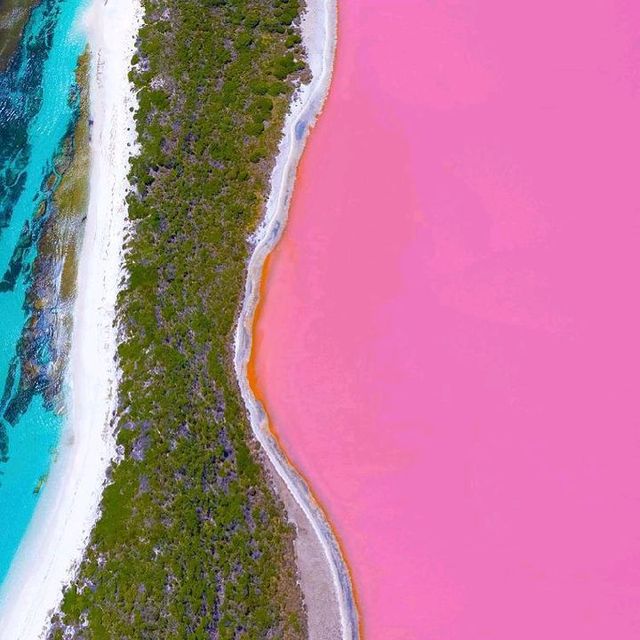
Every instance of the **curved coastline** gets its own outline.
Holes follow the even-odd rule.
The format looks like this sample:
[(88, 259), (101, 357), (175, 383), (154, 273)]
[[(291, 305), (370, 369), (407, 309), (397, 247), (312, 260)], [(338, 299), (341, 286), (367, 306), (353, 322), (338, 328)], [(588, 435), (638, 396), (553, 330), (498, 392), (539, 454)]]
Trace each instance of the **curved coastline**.
[(350, 575), (337, 539), (325, 515), (304, 479), (286, 458), (269, 426), (268, 417), (252, 390), (248, 378), (248, 368), (252, 347), (252, 334), (256, 309), (259, 301), (262, 276), (266, 259), (279, 240), (286, 222), (298, 164), (309, 132), (321, 111), (329, 89), (335, 55), (337, 31), (337, 0), (307, 0), (307, 8), (303, 17), (302, 30), (312, 74), (312, 82), (303, 86), (293, 100), (284, 125), (284, 133), (271, 177), (271, 188), (263, 221), (252, 238), (254, 248), (249, 261), (244, 300), (237, 324), (234, 343), (234, 366), (243, 399), (247, 408), (253, 433), (266, 453), (269, 460), (310, 523), (321, 545), (331, 572), (338, 602), (342, 640), (357, 640), (360, 636), (358, 614)]
[(74, 575), (97, 515), (108, 466), (116, 454), (111, 422), (116, 400), (118, 374), (115, 358), (117, 333), (115, 303), (122, 276), (122, 246), (127, 227), (127, 211), (124, 199), (127, 193), (129, 157), (135, 148), (135, 131), (132, 108), (136, 106), (136, 98), (127, 76), (138, 30), (142, 19), (142, 8), (138, 0), (121, 3), (94, 0), (83, 17), (91, 52), (90, 90), (91, 154), (89, 201), (86, 223), (78, 267), (74, 320), (67, 380), (70, 410), (57, 452), (35, 514), (0, 593), (0, 640), (32, 640), (46, 636), (50, 615), (61, 603), (63, 587)]

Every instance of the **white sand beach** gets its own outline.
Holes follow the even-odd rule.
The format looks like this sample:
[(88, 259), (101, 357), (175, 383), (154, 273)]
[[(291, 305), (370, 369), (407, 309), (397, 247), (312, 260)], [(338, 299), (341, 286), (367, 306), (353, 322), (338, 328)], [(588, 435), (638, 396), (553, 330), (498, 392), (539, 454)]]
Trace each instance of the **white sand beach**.
[(287, 461), (269, 429), (268, 418), (251, 390), (247, 377), (247, 366), (251, 352), (253, 321), (260, 290), (260, 282), (266, 257), (277, 243), (286, 222), (298, 164), (310, 129), (321, 111), (329, 88), (332, 73), (337, 33), (337, 0), (307, 0), (307, 8), (302, 24), (303, 38), (312, 74), (312, 81), (300, 89), (294, 99), (284, 125), (284, 134), (271, 178), (271, 188), (264, 219), (253, 239), (254, 249), (249, 263), (245, 297), (235, 337), (235, 368), (254, 434), (262, 446), (274, 471), (279, 477), (276, 486), (285, 504), (290, 519), (295, 523), (298, 534), (295, 544), (300, 580), (308, 615), (308, 636), (310, 640), (356, 640), (359, 636), (358, 619), (350, 577), (331, 527), (303, 479)]
[(83, 19), (92, 53), (90, 90), (92, 128), (89, 208), (80, 260), (72, 342), (68, 375), (69, 415), (55, 460), (32, 521), (0, 594), (0, 640), (35, 640), (44, 636), (49, 616), (60, 604), (63, 586), (74, 575), (97, 515), (107, 467), (115, 452), (112, 423), (118, 374), (114, 360), (116, 351), (115, 302), (122, 274), (122, 245), (127, 226), (125, 198), (128, 188), (129, 155), (135, 148), (135, 130), (131, 108), (136, 104), (128, 73), (136, 36), (143, 15), (139, 0), (94, 0)]

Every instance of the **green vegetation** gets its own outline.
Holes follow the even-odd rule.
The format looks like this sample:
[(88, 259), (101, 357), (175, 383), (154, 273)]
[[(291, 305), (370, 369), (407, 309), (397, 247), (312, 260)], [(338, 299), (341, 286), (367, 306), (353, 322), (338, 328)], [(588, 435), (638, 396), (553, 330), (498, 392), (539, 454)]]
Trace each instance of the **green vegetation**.
[[(17, 266), (8, 273), (20, 273), (25, 251), (35, 242), (37, 249), (30, 273), (26, 304), (30, 310), (30, 319), (23, 329), (18, 354), (21, 362), (19, 383), (4, 412), (5, 418), (15, 420), (24, 412), (35, 394), (41, 393), (46, 406), (59, 411), (63, 411), (65, 399), (63, 382), (71, 340), (77, 273), (77, 259), (83, 234), (88, 192), (89, 132), (89, 55), (86, 51), (79, 59), (76, 71), (76, 82), (69, 97), (70, 104), (74, 110), (74, 117), (55, 157), (53, 169), (44, 181), (45, 197), (40, 204), (32, 224), (24, 227), (12, 259)], [(41, 478), (37, 491), (45, 484)], [(6, 275), (3, 283), (11, 284)], [(45, 343), (42, 337), (45, 325)]]
[(122, 340), (118, 353), (123, 374), (120, 386), (117, 440), (124, 453), (103, 496), (102, 511), (77, 578), (66, 591), (61, 613), (53, 618), (50, 639), (295, 639), (305, 637), (305, 616), (295, 568), (292, 529), (260, 463), (260, 451), (252, 438), (232, 366), (233, 330), (242, 299), (249, 248), (246, 238), (259, 221), (267, 194), (269, 176), (293, 86), (305, 73), (297, 19), (302, 7), (299, 0), (144, 0), (146, 15), (131, 77), (139, 91), (140, 107), (135, 120), (143, 151), (132, 163), (130, 213), (136, 229), (126, 249), (130, 279), (119, 299)]

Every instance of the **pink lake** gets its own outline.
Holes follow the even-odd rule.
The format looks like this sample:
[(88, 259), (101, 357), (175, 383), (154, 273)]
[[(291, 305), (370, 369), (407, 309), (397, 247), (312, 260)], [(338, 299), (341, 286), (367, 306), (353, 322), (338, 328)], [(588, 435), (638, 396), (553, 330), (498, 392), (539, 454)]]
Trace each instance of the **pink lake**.
[(635, 0), (537, 0), (340, 0), (337, 62), (329, 100), (304, 154), (287, 229), (269, 264), (257, 326), (253, 379), (286, 453), (308, 481), (339, 535), (353, 576), (366, 640), (623, 640), (640, 638), (640, 4)]

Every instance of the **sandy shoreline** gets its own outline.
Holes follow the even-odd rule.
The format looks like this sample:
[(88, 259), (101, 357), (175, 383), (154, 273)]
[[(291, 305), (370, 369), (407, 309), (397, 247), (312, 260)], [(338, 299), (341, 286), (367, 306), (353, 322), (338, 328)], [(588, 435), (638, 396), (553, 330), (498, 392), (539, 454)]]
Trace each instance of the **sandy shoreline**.
[[(310, 640), (316, 640), (333, 637), (328, 629), (335, 628), (342, 640), (352, 640), (359, 637), (358, 617), (350, 577), (334, 534), (305, 482), (284, 456), (269, 429), (268, 419), (249, 386), (247, 368), (251, 351), (253, 320), (260, 290), (260, 282), (265, 259), (278, 241), (286, 221), (298, 163), (303, 150), (308, 132), (322, 108), (331, 80), (337, 31), (337, 10), (335, 0), (307, 0), (307, 10), (302, 23), (303, 36), (313, 80), (298, 92), (284, 125), (284, 134), (271, 178), (271, 189), (264, 220), (254, 237), (255, 247), (249, 262), (245, 297), (235, 336), (235, 368), (254, 434), (262, 446), (284, 486), (279, 488), (291, 519), (298, 525), (299, 537), (296, 546), (302, 588), (308, 612)], [(333, 593), (329, 594), (310, 574), (318, 570), (318, 548), (322, 551), (330, 573)], [(335, 602), (339, 619), (332, 628), (331, 616), (334, 606), (331, 601)]]
[(44, 636), (50, 612), (59, 606), (63, 585), (70, 580), (81, 557), (89, 534), (96, 519), (107, 467), (116, 452), (110, 421), (114, 410), (118, 375), (114, 360), (116, 347), (115, 304), (122, 268), (122, 246), (127, 223), (125, 197), (128, 187), (128, 158), (135, 145), (135, 128), (130, 107), (135, 105), (135, 98), (127, 76), (142, 13), (138, 0), (94, 0), (83, 19), (92, 53), (90, 85), (92, 129), (89, 208), (78, 270), (78, 293), (74, 308), (74, 324), (68, 378), (70, 415), (61, 438), (58, 452), (32, 521), (0, 593), (0, 640), (33, 640)]

